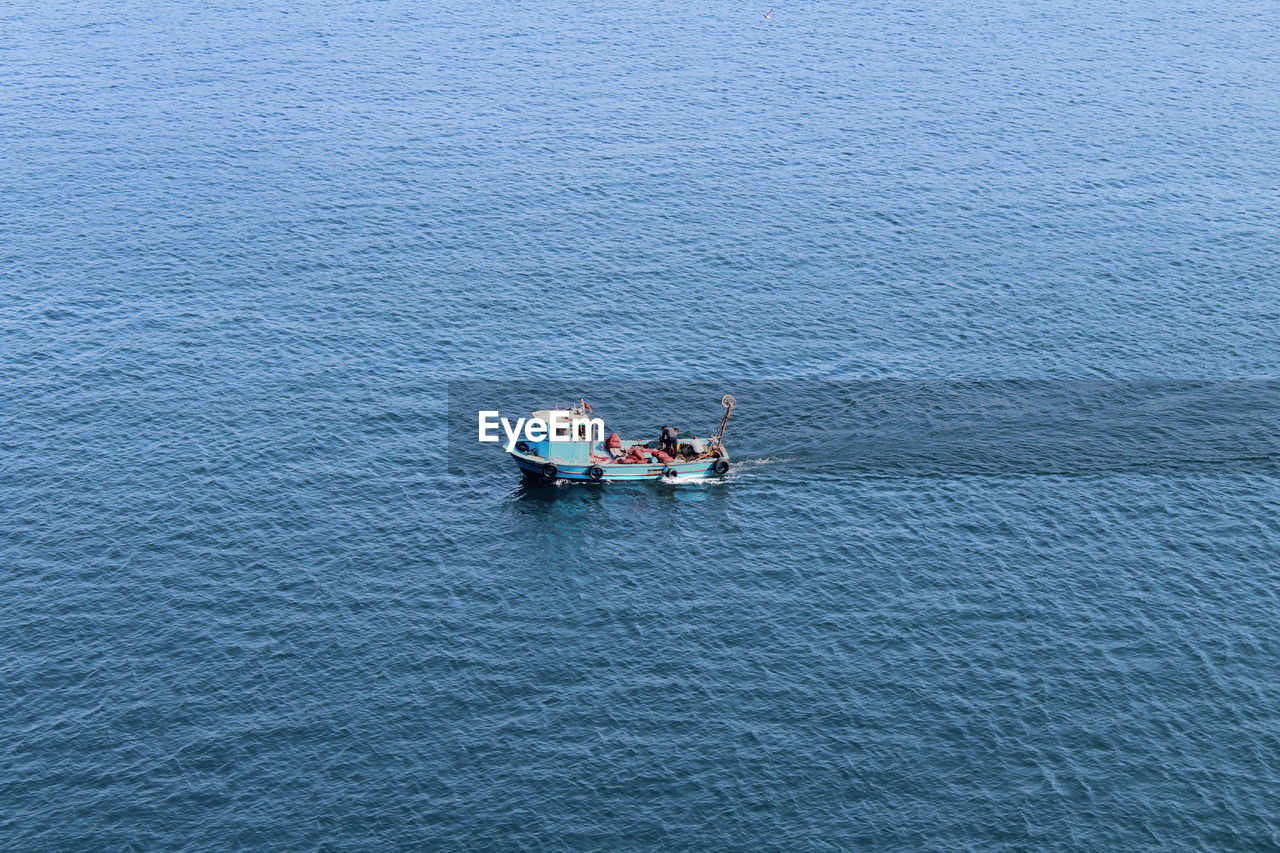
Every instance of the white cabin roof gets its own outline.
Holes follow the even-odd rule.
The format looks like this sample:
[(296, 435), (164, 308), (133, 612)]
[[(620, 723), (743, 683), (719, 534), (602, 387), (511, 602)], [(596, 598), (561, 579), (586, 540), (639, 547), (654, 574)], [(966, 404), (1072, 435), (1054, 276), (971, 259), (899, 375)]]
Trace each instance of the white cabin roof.
[[(531, 417), (540, 419), (548, 424), (552, 423), (552, 415), (556, 416), (559, 422), (564, 425), (565, 431), (569, 430), (569, 425), (574, 419), (585, 420), (593, 419), (603, 421), (592, 413), (580, 413), (572, 410), (556, 409), (534, 411)], [(593, 440), (592, 431), (585, 426), (580, 426), (577, 435), (572, 436), (567, 440), (572, 441)]]
[(553, 414), (558, 415), (563, 420), (568, 420), (575, 416), (571, 410), (564, 410), (556, 409), (554, 410), (542, 410), (533, 412), (532, 417), (540, 419), (544, 421), (550, 421)]

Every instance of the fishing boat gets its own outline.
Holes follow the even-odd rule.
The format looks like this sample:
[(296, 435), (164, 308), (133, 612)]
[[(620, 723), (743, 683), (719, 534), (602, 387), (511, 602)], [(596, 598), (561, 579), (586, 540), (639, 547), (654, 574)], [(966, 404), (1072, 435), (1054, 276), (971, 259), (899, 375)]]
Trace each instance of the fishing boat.
[(552, 409), (534, 412), (533, 417), (549, 423), (555, 420), (574, 424), (567, 438), (519, 441), (509, 453), (526, 476), (548, 481), (623, 482), (690, 479), (726, 474), (730, 467), (730, 457), (722, 439), (736, 401), (730, 394), (721, 399), (724, 412), (716, 433), (706, 440), (694, 437), (677, 439), (677, 454), (662, 453), (658, 440), (622, 440), (614, 433), (604, 437), (603, 420), (597, 430), (584, 423), (592, 412), (584, 400), (569, 409)]

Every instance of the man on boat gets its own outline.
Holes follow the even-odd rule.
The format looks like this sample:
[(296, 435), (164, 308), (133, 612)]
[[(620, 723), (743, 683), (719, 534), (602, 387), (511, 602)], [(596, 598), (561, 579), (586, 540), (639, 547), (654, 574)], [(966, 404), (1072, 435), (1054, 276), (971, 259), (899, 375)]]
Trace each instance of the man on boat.
[(659, 441), (659, 449), (667, 453), (674, 458), (677, 454), (677, 438), (680, 432), (678, 429), (664, 425), (662, 429)]

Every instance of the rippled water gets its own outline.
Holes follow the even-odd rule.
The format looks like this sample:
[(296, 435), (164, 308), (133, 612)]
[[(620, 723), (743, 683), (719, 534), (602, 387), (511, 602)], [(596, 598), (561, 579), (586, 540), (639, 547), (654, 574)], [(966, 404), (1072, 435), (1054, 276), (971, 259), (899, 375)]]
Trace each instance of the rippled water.
[[(1280, 661), (1276, 586), (1280, 484), (1273, 468), (901, 476), (821, 463), (839, 439), (741, 433), (739, 462), (726, 481), (597, 489), (523, 484), (497, 452), (464, 477), (445, 472), (446, 381), (458, 378), (707, 381), (1020, 378), (1077, 380), (1274, 379), (1278, 373), (1280, 149), (1274, 2), (780, 4), (771, 21), (744, 4), (314, 2), (72, 3), (0, 3), (0, 533), (0, 848), (16, 850), (710, 850), (1275, 849), (1280, 846)], [(617, 415), (647, 429), (663, 421), (663, 399)], [(753, 417), (786, 420), (761, 399)]]

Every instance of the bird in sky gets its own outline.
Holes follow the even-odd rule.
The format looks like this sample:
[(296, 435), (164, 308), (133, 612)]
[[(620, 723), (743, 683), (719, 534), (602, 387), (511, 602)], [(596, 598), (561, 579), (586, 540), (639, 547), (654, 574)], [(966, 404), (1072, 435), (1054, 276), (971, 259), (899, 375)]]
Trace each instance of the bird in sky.
[(767, 20), (771, 19), (774, 13), (774, 9), (772, 8), (763, 14), (763, 18)]

